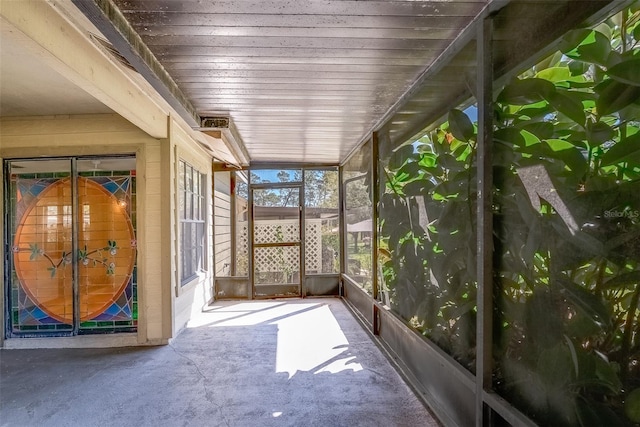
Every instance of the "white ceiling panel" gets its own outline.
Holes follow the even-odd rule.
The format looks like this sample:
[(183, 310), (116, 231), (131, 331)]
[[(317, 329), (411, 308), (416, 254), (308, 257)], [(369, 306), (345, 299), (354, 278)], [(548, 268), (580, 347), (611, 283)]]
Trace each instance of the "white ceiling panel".
[(191, 103), (200, 116), (226, 115), (232, 119), (252, 161), (282, 160), (310, 163), (338, 163), (343, 160), (424, 71), (469, 24), (487, 4), (487, 0), (371, 1), (245, 1), (225, 0), (201, 2), (186, 1), (114, 0), (126, 19)]

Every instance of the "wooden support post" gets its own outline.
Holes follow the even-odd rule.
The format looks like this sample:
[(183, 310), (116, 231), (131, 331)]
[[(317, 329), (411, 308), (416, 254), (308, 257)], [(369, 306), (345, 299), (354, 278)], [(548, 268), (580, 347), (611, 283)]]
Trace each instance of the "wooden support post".
[(492, 176), (493, 102), (493, 82), (492, 37), (493, 23), (491, 15), (479, 23), (477, 37), (477, 96), (478, 118), (477, 151), (477, 186), (478, 190), (477, 225), (477, 319), (476, 354), (476, 427), (483, 426), (490, 422), (485, 413), (484, 391), (492, 387), (492, 338), (493, 260)]

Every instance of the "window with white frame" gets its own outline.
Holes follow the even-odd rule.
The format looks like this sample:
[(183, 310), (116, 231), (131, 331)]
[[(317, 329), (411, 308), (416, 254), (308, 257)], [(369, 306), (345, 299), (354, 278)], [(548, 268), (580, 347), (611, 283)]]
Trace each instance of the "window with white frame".
[(206, 239), (205, 226), (205, 219), (206, 207), (205, 203), (206, 175), (201, 173), (187, 162), (180, 160), (179, 165), (179, 198), (180, 232), (181, 275), (181, 286), (186, 284), (205, 268), (205, 243)]

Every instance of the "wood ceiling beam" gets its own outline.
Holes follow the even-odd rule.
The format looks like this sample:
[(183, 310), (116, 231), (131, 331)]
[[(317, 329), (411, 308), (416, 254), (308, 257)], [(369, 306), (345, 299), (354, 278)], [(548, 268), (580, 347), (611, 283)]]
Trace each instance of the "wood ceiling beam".
[(116, 112), (149, 135), (156, 138), (166, 138), (168, 134), (167, 113), (156, 104), (129, 78), (122, 69), (94, 44), (89, 35), (79, 30), (68, 21), (54, 5), (43, 1), (1, 1), (0, 6), (0, 23), (5, 31), (12, 31), (23, 47), (32, 52), (45, 64)]
[(183, 118), (188, 125), (194, 128), (200, 127), (200, 117), (191, 103), (140, 37), (111, 0), (71, 0), (76, 6), (109, 40), (118, 51), (149, 83), (176, 112)]
[[(109, 40), (118, 51), (145, 79), (160, 95), (175, 112), (193, 129), (199, 133), (198, 140), (203, 139), (211, 150), (212, 142), (212, 135), (204, 131), (211, 130), (203, 123), (206, 118), (200, 116), (196, 109), (171, 76), (158, 60), (112, 0), (71, 0), (76, 6)], [(244, 165), (249, 163), (249, 156), (240, 136), (232, 123), (227, 127), (221, 130), (221, 140), (239, 164)], [(229, 162), (228, 155), (220, 156), (215, 154), (213, 155)]]

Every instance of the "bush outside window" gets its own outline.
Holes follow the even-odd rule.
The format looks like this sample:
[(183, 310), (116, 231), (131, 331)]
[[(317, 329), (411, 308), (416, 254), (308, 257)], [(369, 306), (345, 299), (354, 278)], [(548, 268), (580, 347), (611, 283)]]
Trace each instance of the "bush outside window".
[[(637, 425), (640, 421), (640, 124), (640, 11), (637, 5), (593, 27), (568, 32), (555, 52), (498, 90), (494, 111), (493, 166), (494, 267), (493, 284), (493, 389), (540, 425), (576, 426), (599, 425)], [(381, 175), (379, 264), (382, 270), (383, 288), (391, 309), (471, 371), (475, 369), (476, 289), (476, 171), (477, 131), (473, 108), (452, 110), (443, 124), (431, 128), (419, 141), (409, 142), (383, 158)]]

